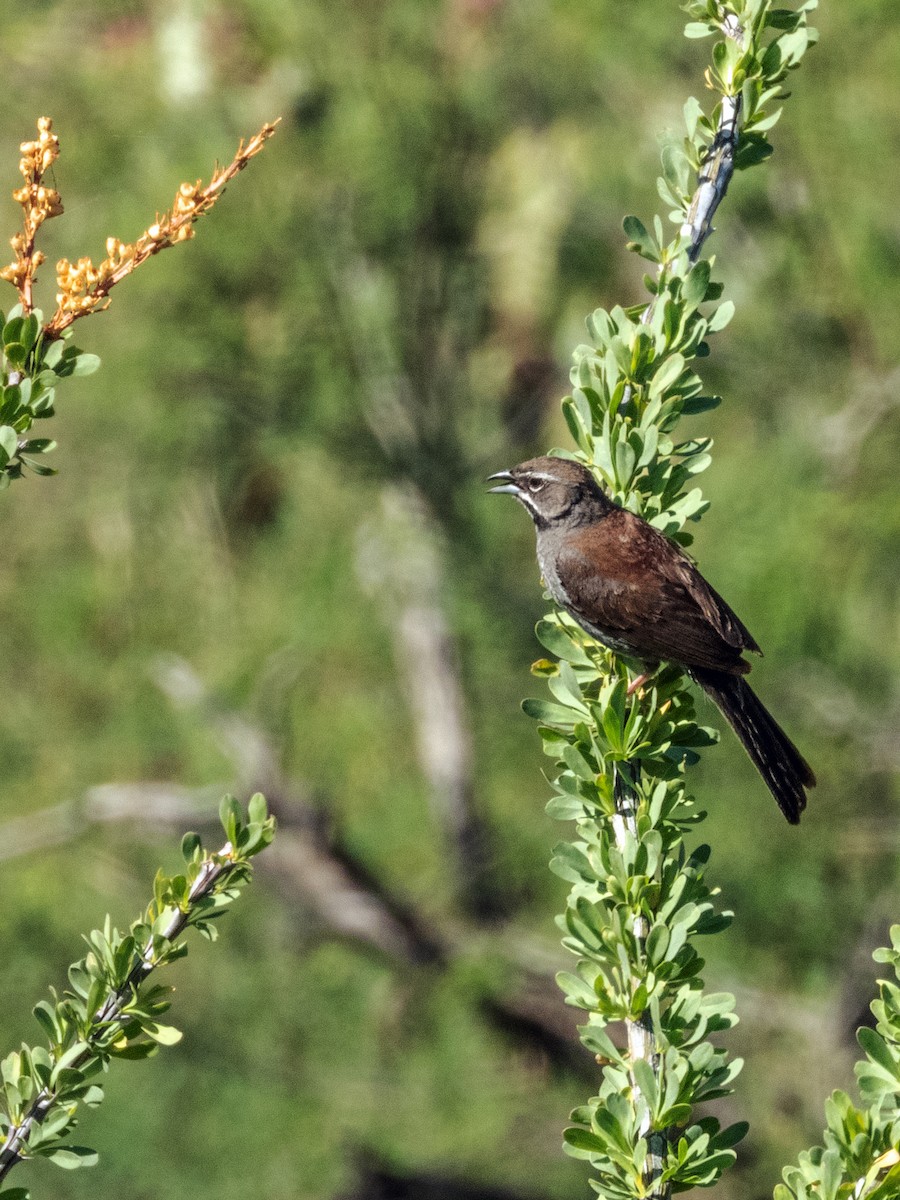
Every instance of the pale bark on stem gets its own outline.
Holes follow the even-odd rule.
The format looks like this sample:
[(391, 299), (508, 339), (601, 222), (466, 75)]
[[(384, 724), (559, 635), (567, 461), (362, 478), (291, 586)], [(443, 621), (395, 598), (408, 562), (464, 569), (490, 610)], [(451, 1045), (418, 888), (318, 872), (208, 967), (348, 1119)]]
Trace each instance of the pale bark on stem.
[[(697, 184), (681, 232), (689, 241), (687, 255), (690, 263), (696, 263), (704, 244), (713, 231), (713, 218), (726, 193), (735, 168), (734, 161), (739, 138), (743, 106), (741, 94), (723, 97), (720, 115), (715, 136), (700, 167)], [(743, 47), (746, 33), (733, 14), (727, 14), (721, 26), (724, 35)], [(647, 325), (652, 318), (656, 301), (655, 296), (641, 314), (641, 324)], [(625, 412), (632, 398), (633, 390), (630, 384), (625, 388), (619, 411)]]
[[(671, 1192), (667, 1184), (660, 1182), (667, 1148), (667, 1139), (663, 1132), (651, 1132), (651, 1115), (649, 1107), (638, 1129), (639, 1136), (647, 1138), (648, 1149), (643, 1174), (648, 1197), (658, 1200), (669, 1200)], [(628, 835), (637, 838), (635, 795), (625, 773), (636, 779), (639, 769), (637, 763), (625, 763), (622, 770), (616, 769), (615, 796), (618, 813), (612, 818), (617, 845), (623, 852)], [(645, 1012), (638, 1020), (628, 1020), (625, 1024), (630, 1063), (645, 1060), (656, 1076), (659, 1072), (659, 1056), (657, 1042), (649, 1014)], [(643, 959), (643, 950), (648, 933), (647, 920), (641, 915), (634, 915), (632, 932), (639, 947), (639, 956)], [(632, 1068), (630, 1075), (635, 1104), (640, 1099), (640, 1088)]]
[[(92, 1030), (87, 1039), (89, 1046), (80, 1057), (69, 1065), (76, 1069), (83, 1067), (94, 1054), (94, 1048), (90, 1045), (91, 1035), (95, 1036), (105, 1027), (118, 1020), (126, 1003), (140, 985), (157, 965), (153, 939), (149, 939), (125, 982), (111, 993), (92, 1018)], [(190, 890), (186, 908), (175, 911), (162, 935), (165, 940), (172, 941), (184, 931), (194, 905), (208, 894), (224, 875), (228, 874), (235, 866), (233, 847), (229, 841), (217, 854), (210, 857), (203, 865)], [(0, 1149), (0, 1183), (22, 1158), (31, 1129), (45, 1120), (56, 1099), (55, 1091), (45, 1087), (38, 1093), (20, 1123), (12, 1125), (5, 1141)]]
[[(735, 168), (735, 156), (739, 139), (743, 105), (741, 93), (722, 98), (720, 115), (715, 136), (701, 165), (696, 189), (681, 231), (689, 240), (688, 257), (692, 263), (697, 261), (705, 241), (713, 231), (712, 221), (720, 203), (724, 198)], [(722, 24), (722, 33), (743, 48), (746, 34), (734, 14), (728, 14)]]

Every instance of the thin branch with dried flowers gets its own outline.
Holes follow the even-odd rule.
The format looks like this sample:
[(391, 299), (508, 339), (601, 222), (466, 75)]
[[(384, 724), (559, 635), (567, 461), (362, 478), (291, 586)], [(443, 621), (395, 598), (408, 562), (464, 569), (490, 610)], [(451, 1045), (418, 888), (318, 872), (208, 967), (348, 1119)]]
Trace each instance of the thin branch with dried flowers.
[(133, 243), (123, 243), (115, 237), (108, 238), (106, 243), (107, 257), (95, 268), (90, 258), (82, 257), (74, 264), (63, 258), (57, 263), (58, 307), (44, 329), (45, 337), (53, 340), (76, 319), (108, 307), (110, 290), (152, 255), (193, 237), (193, 224), (211, 209), (222, 194), (227, 183), (237, 175), (262, 148), (275, 131), (277, 121), (266, 125), (246, 143), (242, 140), (229, 167), (216, 169), (209, 184), (201, 188), (201, 181), (181, 183), (171, 209), (162, 215)]
[(29, 470), (40, 475), (56, 473), (39, 459), (56, 447), (52, 439), (28, 437), (35, 421), (53, 416), (56, 389), (60, 381), (70, 376), (90, 374), (99, 367), (99, 359), (71, 344), (71, 325), (80, 317), (106, 309), (112, 288), (156, 252), (193, 237), (193, 223), (212, 208), (228, 184), (263, 147), (278, 123), (268, 123), (247, 142), (241, 141), (231, 163), (223, 169), (217, 166), (209, 183), (182, 183), (171, 208), (132, 243), (126, 244), (115, 238), (106, 239), (107, 256), (96, 268), (87, 256), (73, 264), (64, 258), (57, 263), (57, 309), (46, 323), (33, 295), (37, 271), (46, 258), (34, 245), (42, 222), (63, 212), (58, 191), (43, 181), (61, 152), (49, 117), (38, 120), (37, 140), (22, 143), (20, 165), (25, 184), (12, 194), (24, 211), (23, 228), (11, 238), (16, 260), (0, 270), (0, 277), (17, 288), (18, 301), (0, 322), (0, 490)]
[[(107, 255), (96, 268), (89, 257), (81, 257), (74, 263), (62, 258), (57, 264), (57, 309), (43, 329), (45, 342), (54, 340), (78, 318), (107, 308), (111, 289), (152, 255), (193, 237), (193, 223), (212, 208), (230, 181), (260, 152), (277, 127), (278, 121), (265, 124), (254, 137), (240, 143), (231, 163), (225, 168), (216, 168), (209, 183), (204, 188), (201, 181), (181, 183), (171, 209), (160, 216), (134, 243), (125, 243), (112, 236), (106, 242)], [(21, 144), (20, 170), (26, 183), (12, 194), (24, 211), (23, 229), (11, 238), (17, 261), (0, 270), (0, 277), (16, 287), (25, 316), (33, 311), (33, 286), (38, 267), (45, 261), (43, 253), (35, 248), (36, 235), (43, 222), (64, 212), (58, 191), (44, 185), (44, 176), (59, 156), (59, 142), (48, 116), (38, 119), (38, 139)]]
[(0, 277), (13, 284), (18, 290), (21, 305), (26, 314), (31, 313), (33, 284), (37, 269), (45, 261), (45, 256), (35, 249), (35, 240), (38, 230), (45, 220), (60, 215), (63, 210), (58, 191), (44, 186), (43, 177), (59, 156), (59, 139), (52, 131), (52, 120), (46, 116), (37, 121), (38, 140), (22, 143), (19, 169), (25, 180), (24, 186), (13, 192), (13, 199), (22, 206), (24, 213), (23, 231), (14, 235), (11, 242), (16, 254), (16, 261), (0, 270)]

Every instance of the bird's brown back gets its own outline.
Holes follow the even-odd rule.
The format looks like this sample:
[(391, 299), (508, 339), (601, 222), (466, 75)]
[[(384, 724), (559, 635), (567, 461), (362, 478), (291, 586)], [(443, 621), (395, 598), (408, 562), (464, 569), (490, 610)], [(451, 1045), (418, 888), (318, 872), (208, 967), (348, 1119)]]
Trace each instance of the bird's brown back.
[(549, 549), (555, 560), (555, 571), (565, 597), (564, 604), (576, 619), (597, 631), (601, 638), (616, 647), (627, 644), (632, 654), (648, 662), (671, 661), (688, 668), (701, 667), (744, 675), (751, 667), (741, 656), (744, 650), (759, 651), (756, 642), (734, 612), (700, 574), (687, 555), (644, 520), (616, 506), (606, 516), (584, 527), (560, 532)]

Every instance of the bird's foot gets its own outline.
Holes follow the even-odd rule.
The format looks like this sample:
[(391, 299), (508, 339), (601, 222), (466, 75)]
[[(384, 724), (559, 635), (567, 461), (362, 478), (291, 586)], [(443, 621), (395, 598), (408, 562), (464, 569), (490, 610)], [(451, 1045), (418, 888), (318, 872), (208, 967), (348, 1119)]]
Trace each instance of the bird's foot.
[(650, 677), (650, 673), (642, 673), (633, 680), (628, 686), (625, 694), (630, 697), (642, 687)]

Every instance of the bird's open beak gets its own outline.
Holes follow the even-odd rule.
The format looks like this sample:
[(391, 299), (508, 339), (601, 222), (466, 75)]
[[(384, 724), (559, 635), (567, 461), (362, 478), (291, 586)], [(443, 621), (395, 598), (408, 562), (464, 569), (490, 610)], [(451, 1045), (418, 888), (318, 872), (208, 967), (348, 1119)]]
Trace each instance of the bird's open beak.
[(501, 485), (492, 488), (488, 490), (489, 494), (510, 494), (516, 496), (520, 494), (521, 488), (515, 483), (511, 474), (509, 471), (502, 471), (489, 476), (487, 481), (500, 480), (504, 481)]

